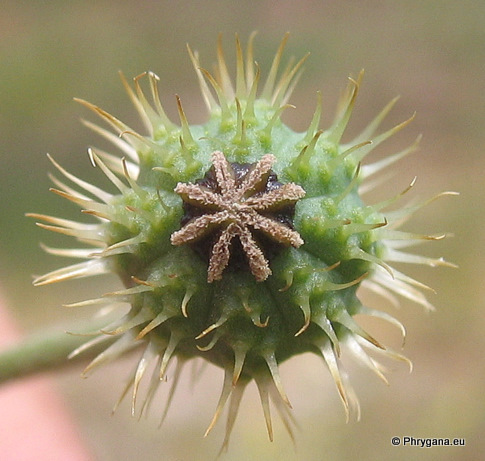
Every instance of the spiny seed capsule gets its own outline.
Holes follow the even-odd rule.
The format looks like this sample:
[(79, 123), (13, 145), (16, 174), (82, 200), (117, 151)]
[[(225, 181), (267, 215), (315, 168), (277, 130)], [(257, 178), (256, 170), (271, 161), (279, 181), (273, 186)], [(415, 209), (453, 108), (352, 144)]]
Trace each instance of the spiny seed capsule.
[[(166, 376), (169, 364), (176, 359), (172, 395), (185, 363), (199, 357), (224, 369), (224, 382), (209, 432), (230, 400), (224, 447), (227, 445), (245, 386), (254, 379), (258, 387), (270, 440), (272, 436), (270, 398), (291, 434), (290, 404), (280, 377), (279, 365), (289, 358), (309, 351), (322, 357), (332, 376), (348, 417), (351, 410), (358, 410), (358, 402), (345, 374), (339, 369), (342, 347), (385, 381), (381, 365), (373, 358), (373, 353), (410, 363), (405, 357), (381, 344), (354, 321), (356, 313), (379, 317), (405, 331), (401, 323), (388, 314), (367, 307), (360, 301), (358, 289), (369, 289), (392, 300), (396, 294), (432, 308), (421, 291), (426, 286), (390, 266), (395, 262), (450, 266), (446, 261), (408, 253), (405, 249), (424, 240), (437, 240), (444, 235), (422, 235), (398, 229), (402, 222), (428, 202), (387, 211), (414, 185), (381, 203), (365, 204), (363, 195), (378, 184), (374, 176), (417, 148), (418, 140), (409, 147), (380, 161), (361, 166), (361, 162), (374, 148), (407, 125), (412, 118), (376, 136), (376, 129), (397, 100), (391, 101), (351, 143), (341, 143), (363, 76), (350, 80), (333, 123), (327, 130), (320, 130), (321, 97), (306, 133), (295, 133), (280, 120), (305, 58), (279, 72), (286, 36), (281, 43), (263, 85), (259, 67), (253, 63), (253, 35), (245, 56), (236, 38), (236, 77), (233, 85), (219, 41), (217, 69), (214, 76), (200, 66), (198, 55), (188, 49), (210, 117), (204, 125), (190, 126), (177, 96), (180, 126), (168, 119), (159, 98), (157, 76), (150, 72), (134, 78), (134, 89), (121, 77), (125, 87), (149, 134), (141, 135), (105, 111), (85, 101), (79, 101), (102, 118), (113, 131), (86, 121), (87, 125), (122, 151), (122, 159), (98, 149), (89, 149), (89, 159), (114, 185), (114, 192), (107, 192), (76, 177), (52, 160), (53, 165), (73, 186), (55, 178), (55, 193), (79, 205), (95, 222), (76, 222), (46, 215), (32, 214), (43, 222), (40, 227), (74, 237), (83, 244), (82, 248), (46, 250), (55, 255), (79, 258), (84, 261), (49, 273), (34, 281), (39, 285), (112, 272), (118, 274), (125, 288), (72, 306), (129, 304), (131, 310), (117, 321), (104, 327), (91, 341), (71, 354), (76, 356), (94, 344), (105, 342), (109, 345), (85, 370), (85, 374), (139, 345), (142, 350), (140, 360), (128, 383), (133, 387), (132, 412), (136, 412), (139, 385), (145, 374), (152, 374), (149, 389), (139, 411), (148, 409), (160, 380)], [(147, 78), (151, 102), (140, 83)]]

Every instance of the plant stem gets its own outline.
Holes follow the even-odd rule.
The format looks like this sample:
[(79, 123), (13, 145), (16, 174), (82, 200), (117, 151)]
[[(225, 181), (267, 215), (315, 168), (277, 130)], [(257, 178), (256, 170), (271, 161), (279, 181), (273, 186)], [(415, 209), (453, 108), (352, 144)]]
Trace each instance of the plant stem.
[(10, 380), (27, 376), (38, 372), (50, 370), (54, 368), (65, 368), (75, 363), (91, 359), (99, 353), (101, 348), (106, 348), (106, 343), (98, 347), (92, 347), (84, 353), (69, 360), (68, 355), (78, 347), (87, 342), (88, 338), (83, 335), (78, 335), (68, 334), (60, 328), (44, 332), (27, 337), (23, 340), (10, 348), (0, 352), (0, 384)]

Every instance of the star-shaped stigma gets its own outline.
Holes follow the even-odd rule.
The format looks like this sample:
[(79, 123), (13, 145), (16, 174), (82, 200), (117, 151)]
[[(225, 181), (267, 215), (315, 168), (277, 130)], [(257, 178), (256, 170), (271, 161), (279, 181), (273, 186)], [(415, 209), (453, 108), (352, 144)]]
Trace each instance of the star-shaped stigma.
[(220, 279), (231, 258), (231, 245), (234, 238), (238, 237), (252, 273), (257, 281), (264, 281), (271, 273), (268, 260), (253, 235), (253, 231), (260, 232), (273, 241), (288, 246), (299, 247), (304, 243), (298, 232), (293, 229), (291, 221), (295, 203), (305, 195), (303, 188), (293, 183), (280, 184), (271, 168), (277, 157), (271, 154), (265, 154), (257, 163), (252, 165), (233, 163), (229, 163), (222, 152), (216, 150), (211, 157), (213, 166), (204, 179), (195, 184), (189, 183), (178, 183), (174, 191), (181, 196), (186, 206), (194, 210), (193, 217), (183, 224), (181, 229), (171, 234), (171, 244), (176, 245), (189, 244), (199, 241), (216, 230), (217, 236), (210, 250), (208, 273), (208, 283)]

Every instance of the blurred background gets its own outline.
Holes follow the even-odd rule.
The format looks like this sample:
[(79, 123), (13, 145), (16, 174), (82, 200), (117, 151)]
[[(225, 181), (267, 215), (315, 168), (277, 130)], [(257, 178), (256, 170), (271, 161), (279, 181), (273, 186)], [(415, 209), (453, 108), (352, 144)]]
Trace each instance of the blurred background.
[[(397, 1), (234, 1), (3, 1), (0, 17), (0, 259), (0, 289), (15, 317), (26, 332), (75, 323), (92, 315), (89, 309), (65, 310), (59, 305), (92, 297), (119, 287), (116, 279), (86, 280), (33, 289), (30, 278), (61, 266), (65, 261), (43, 253), (38, 242), (61, 247), (66, 241), (36, 227), (23, 213), (32, 211), (77, 219), (80, 211), (47, 191), (51, 185), (46, 172), (54, 170), (45, 154), (50, 153), (72, 173), (102, 185), (101, 173), (90, 166), (86, 153), (87, 146), (104, 144), (80, 123), (80, 118), (95, 119), (71, 98), (88, 99), (136, 128), (142, 128), (116, 74), (120, 69), (130, 78), (150, 69), (161, 77), (161, 97), (169, 114), (176, 120), (175, 93), (180, 95), (190, 122), (203, 123), (206, 113), (186, 50), (186, 42), (199, 51), (203, 65), (210, 68), (215, 59), (217, 33), (222, 32), (229, 63), (233, 63), (234, 32), (244, 40), (257, 29), (255, 59), (266, 69), (285, 31), (291, 32), (285, 58), (311, 52), (303, 76), (290, 102), (297, 107), (284, 116), (294, 130), (304, 130), (312, 116), (317, 91), (322, 89), (324, 105), (323, 128), (330, 124), (337, 99), (348, 78), (365, 68), (364, 83), (345, 139), (350, 140), (393, 96), (402, 97), (382, 128), (390, 127), (417, 112), (416, 121), (377, 150), (373, 159), (401, 150), (423, 132), (420, 151), (401, 161), (391, 182), (382, 186), (369, 200), (382, 199), (403, 190), (416, 174), (419, 180), (410, 195), (423, 200), (447, 189), (461, 192), (459, 197), (443, 198), (418, 213), (407, 225), (408, 230), (433, 233), (452, 232), (455, 237), (423, 246), (419, 251), (457, 263), (461, 269), (410, 267), (407, 273), (437, 289), (429, 298), (438, 310), (427, 314), (420, 307), (404, 301), (398, 311), (373, 299), (374, 306), (392, 312), (408, 329), (404, 353), (415, 363), (411, 375), (401, 364), (390, 364), (389, 387), (360, 367), (349, 364), (350, 377), (362, 404), (362, 421), (347, 423), (330, 376), (316, 357), (302, 356), (282, 366), (283, 377), (298, 423), (295, 448), (280, 422), (276, 421), (275, 442), (268, 443), (257, 391), (251, 386), (244, 398), (226, 460), (386, 460), (390, 459), (457, 460), (480, 459), (485, 449), (484, 336), (485, 207), (483, 201), (485, 88), (483, 82), (485, 58), (485, 4), (482, 0)], [(159, 430), (157, 409), (140, 421), (132, 418), (126, 401), (113, 417), (110, 412), (134, 363), (125, 359), (81, 381), (79, 367), (53, 374), (58, 391), (69, 405), (81, 436), (97, 460), (213, 460), (224, 435), (223, 420), (206, 440), (201, 438), (216, 406), (223, 372), (210, 368), (193, 389), (187, 373), (164, 425)], [(466, 438), (466, 447), (444, 448), (391, 447), (391, 436)], [(400, 348), (397, 329), (379, 324), (369, 326), (384, 343)]]

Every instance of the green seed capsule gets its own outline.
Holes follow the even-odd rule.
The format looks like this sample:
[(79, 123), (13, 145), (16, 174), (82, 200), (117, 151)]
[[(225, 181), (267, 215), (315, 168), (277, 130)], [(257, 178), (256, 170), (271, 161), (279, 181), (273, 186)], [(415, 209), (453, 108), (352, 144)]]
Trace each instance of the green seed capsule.
[[(309, 351), (320, 355), (330, 371), (347, 414), (359, 407), (355, 395), (339, 365), (344, 349), (385, 380), (382, 369), (371, 353), (409, 362), (405, 357), (384, 346), (354, 321), (356, 313), (380, 317), (397, 326), (404, 333), (404, 326), (390, 315), (362, 305), (358, 292), (363, 287), (392, 298), (396, 294), (410, 299), (429, 309), (430, 305), (419, 289), (425, 286), (391, 267), (393, 261), (450, 266), (447, 262), (408, 253), (402, 250), (420, 241), (442, 238), (399, 231), (399, 224), (421, 206), (410, 206), (387, 212), (386, 207), (398, 201), (409, 188), (383, 203), (366, 204), (362, 195), (373, 186), (372, 177), (415, 149), (417, 144), (375, 163), (360, 165), (371, 150), (408, 124), (413, 118), (379, 135), (374, 132), (395, 101), (390, 102), (351, 144), (340, 143), (352, 111), (362, 76), (350, 81), (333, 124), (326, 130), (320, 130), (321, 97), (307, 132), (295, 133), (280, 120), (305, 58), (279, 73), (286, 36), (277, 52), (264, 84), (258, 67), (253, 64), (252, 36), (245, 57), (237, 39), (235, 83), (229, 76), (220, 46), (215, 77), (201, 67), (197, 55), (188, 49), (210, 117), (204, 125), (189, 125), (178, 97), (179, 126), (168, 119), (158, 97), (158, 77), (150, 72), (135, 78), (133, 87), (122, 81), (149, 134), (143, 136), (95, 105), (79, 101), (105, 120), (111, 129), (87, 123), (122, 151), (122, 159), (97, 149), (89, 149), (90, 160), (113, 184), (116, 193), (109, 193), (70, 174), (53, 160), (54, 166), (74, 187), (55, 179), (56, 193), (81, 206), (96, 222), (75, 222), (44, 215), (34, 215), (46, 223), (41, 227), (75, 237), (85, 246), (68, 250), (48, 249), (55, 254), (82, 258), (82, 262), (38, 277), (36, 285), (113, 272), (118, 274), (125, 288), (78, 305), (97, 304), (104, 306), (129, 303), (130, 312), (102, 330), (92, 343), (117, 338), (86, 368), (86, 373), (139, 345), (143, 350), (139, 364), (129, 380), (133, 388), (133, 413), (145, 411), (173, 359), (178, 362), (175, 374), (191, 359), (204, 359), (224, 369), (224, 380), (219, 402), (208, 433), (229, 400), (226, 446), (245, 386), (253, 379), (258, 386), (269, 435), (272, 439), (270, 398), (291, 432), (290, 405), (279, 374), (279, 365), (287, 359)], [(143, 405), (136, 404), (139, 385), (153, 362), (156, 367)]]

